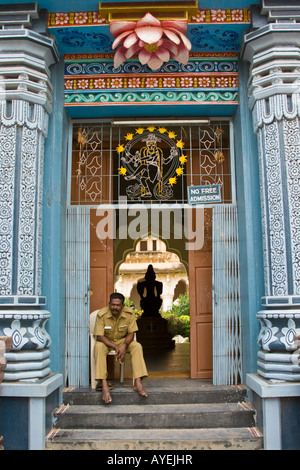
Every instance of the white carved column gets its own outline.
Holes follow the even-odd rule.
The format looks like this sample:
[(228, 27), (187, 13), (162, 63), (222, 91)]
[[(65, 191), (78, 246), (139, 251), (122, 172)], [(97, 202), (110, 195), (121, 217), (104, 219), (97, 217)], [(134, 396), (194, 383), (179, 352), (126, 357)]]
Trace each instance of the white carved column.
[(46, 300), (41, 291), (42, 267), (42, 229), (44, 141), (47, 134), (49, 115), (51, 111), (52, 89), (49, 69), (58, 59), (55, 43), (45, 35), (35, 31), (35, 22), (43, 13), (39, 14), (36, 4), (29, 4), (27, 12), (23, 4), (20, 12), (17, 5), (11, 6), (11, 11), (0, 12), (0, 93), (0, 268), (0, 335), (13, 337), (13, 348), (6, 356), (8, 361), (3, 380), (34, 379), (46, 376), (50, 371), (49, 345), (51, 340), (45, 328), (51, 312), (45, 310)]
[(253, 114), (254, 126), (258, 139), (263, 240), (265, 295), (262, 300), (262, 309), (257, 315), (261, 328), (258, 340), (260, 348), (258, 355), (258, 373), (265, 378), (291, 381), (300, 380), (300, 370), (297, 359), (299, 352), (293, 336), (300, 333), (300, 21), (300, 6), (293, 6), (293, 12), (288, 9), (288, 1), (285, 7), (267, 8), (263, 0), (263, 13), (267, 15), (265, 25), (247, 34), (244, 39), (244, 59), (250, 61), (249, 104)]

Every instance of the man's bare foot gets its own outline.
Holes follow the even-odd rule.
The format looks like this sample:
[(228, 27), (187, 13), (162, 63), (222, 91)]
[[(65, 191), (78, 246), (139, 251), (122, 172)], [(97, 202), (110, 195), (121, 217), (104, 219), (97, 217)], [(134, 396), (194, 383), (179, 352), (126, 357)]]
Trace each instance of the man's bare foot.
[(141, 380), (140, 378), (136, 378), (134, 382), (134, 391), (137, 391), (139, 394), (140, 395), (144, 397), (148, 397), (148, 395), (141, 382)]
[(102, 398), (103, 402), (107, 404), (112, 402), (112, 398), (111, 397), (109, 388), (108, 384), (106, 380), (102, 380)]
[[(97, 382), (95, 390), (99, 392), (100, 391), (102, 391), (102, 380), (98, 380), (98, 382)], [(109, 390), (113, 390), (115, 388), (114, 383), (108, 380), (107, 382), (108, 384)]]

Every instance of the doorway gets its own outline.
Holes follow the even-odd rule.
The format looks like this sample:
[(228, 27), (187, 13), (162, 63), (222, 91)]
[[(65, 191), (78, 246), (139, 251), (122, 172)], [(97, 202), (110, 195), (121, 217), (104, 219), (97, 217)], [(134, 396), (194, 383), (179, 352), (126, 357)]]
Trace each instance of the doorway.
[[(172, 308), (175, 291), (180, 292), (184, 283), (189, 297), (190, 303), (189, 315), (190, 319), (190, 330), (187, 343), (174, 349), (176, 353), (183, 350), (183, 355), (177, 363), (174, 372), (196, 378), (212, 378), (213, 347), (212, 330), (212, 210), (188, 211), (187, 215), (182, 212), (175, 217), (193, 217), (193, 221), (197, 226), (197, 234), (201, 241), (196, 249), (186, 250), (186, 238), (176, 239), (173, 230), (168, 240), (163, 240), (158, 236), (147, 237), (148, 232), (138, 240), (133, 240), (129, 237), (113, 240), (102, 240), (98, 238), (96, 228), (105, 225), (108, 231), (108, 225), (114, 221), (118, 224), (121, 218), (119, 213), (109, 216), (107, 211), (100, 211), (92, 208), (90, 212), (91, 236), (91, 287), (90, 308), (91, 312), (98, 308), (107, 304), (109, 293), (118, 290), (122, 292), (128, 300), (134, 301), (138, 317), (139, 301), (136, 291), (137, 281), (144, 276), (148, 264), (154, 264), (160, 271), (160, 278), (165, 283), (164, 292), (163, 316), (167, 317), (166, 312)], [(165, 367), (161, 361), (160, 372), (166, 376), (171, 374), (169, 363), (174, 361), (174, 352), (165, 354)], [(127, 224), (131, 224), (136, 216), (135, 212), (127, 216)], [(151, 362), (154, 358), (156, 352), (152, 347), (151, 353), (146, 352)], [(162, 212), (164, 219), (171, 214), (164, 209)], [(172, 332), (172, 318), (167, 320)], [(158, 371), (158, 364), (152, 364)], [(121, 227), (117, 226), (116, 233)]]
[[(216, 205), (192, 206), (188, 203), (187, 186), (216, 184), (220, 186), (222, 202), (221, 207), (232, 207), (233, 187), (231, 183), (231, 170), (233, 166), (230, 156), (230, 122), (217, 121), (199, 126), (178, 126), (170, 130), (163, 126), (113, 128), (107, 123), (75, 123), (73, 127), (73, 149), (70, 162), (70, 205), (68, 209), (67, 266), (67, 313), (66, 375), (71, 386), (88, 385), (86, 376), (80, 378), (80, 370), (86, 367), (89, 360), (87, 351), (89, 313), (107, 304), (110, 293), (115, 290), (116, 275), (120, 265), (139, 243), (149, 239), (153, 242), (164, 241), (169, 251), (178, 255), (188, 274), (188, 282), (190, 302), (190, 361), (189, 372), (191, 378), (212, 378), (214, 370), (218, 369), (223, 353), (215, 354), (222, 334), (217, 335), (224, 318), (218, 318), (232, 309), (216, 308), (218, 278), (231, 277), (233, 269), (219, 266), (224, 256), (214, 257), (218, 232), (221, 238), (219, 253), (229, 252), (229, 263), (231, 267), (232, 248), (228, 251), (226, 235), (231, 226), (232, 212), (231, 208), (221, 216)], [(225, 352), (233, 363), (239, 357), (241, 347)], [(236, 337), (240, 332), (231, 332), (229, 327), (230, 341), (237, 344)], [(239, 297), (237, 275), (234, 284), (235, 297)], [(77, 247), (89, 247), (79, 258)], [(233, 296), (231, 292), (222, 299), (223, 305)], [(237, 223), (234, 228), (236, 246)], [(239, 327), (240, 323), (238, 318), (233, 322)], [(87, 223), (91, 230), (86, 231)], [(189, 243), (197, 239), (197, 243)]]
[[(181, 260), (179, 254), (168, 250), (167, 243), (157, 238), (144, 238), (134, 243), (133, 251), (126, 254), (125, 258), (118, 263), (115, 269), (115, 290), (124, 294), (127, 305), (134, 309), (136, 315), (138, 326), (143, 316), (140, 294), (138, 292), (138, 283), (142, 281), (150, 264), (153, 268), (156, 278), (162, 285), (162, 292), (161, 296), (162, 304), (159, 311), (160, 316), (168, 323), (167, 343), (161, 333), (156, 335), (155, 344), (151, 344), (149, 340), (143, 342), (143, 336), (140, 340), (144, 350), (144, 354), (150, 378), (179, 377), (190, 377), (190, 341), (189, 298), (188, 273), (184, 264)], [(125, 377), (131, 375), (130, 363), (126, 363)]]

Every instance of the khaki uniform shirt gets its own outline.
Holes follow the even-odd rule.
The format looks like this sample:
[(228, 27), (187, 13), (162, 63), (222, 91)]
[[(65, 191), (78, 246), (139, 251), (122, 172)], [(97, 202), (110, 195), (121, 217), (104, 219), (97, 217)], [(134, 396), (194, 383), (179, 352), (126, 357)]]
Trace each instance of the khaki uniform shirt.
[(112, 314), (109, 306), (99, 309), (96, 319), (95, 326), (93, 334), (96, 336), (104, 336), (110, 340), (111, 342), (116, 343), (122, 339), (125, 339), (128, 333), (132, 333), (138, 331), (135, 315), (134, 311), (130, 308), (124, 306), (120, 314), (116, 320)]

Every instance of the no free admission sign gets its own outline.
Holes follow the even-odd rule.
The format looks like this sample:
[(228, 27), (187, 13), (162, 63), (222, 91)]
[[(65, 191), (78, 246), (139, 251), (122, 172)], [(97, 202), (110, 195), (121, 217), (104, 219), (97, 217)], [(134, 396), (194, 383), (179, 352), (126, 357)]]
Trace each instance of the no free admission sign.
[(219, 183), (213, 185), (191, 186), (188, 187), (188, 200), (189, 204), (204, 204), (217, 203), (221, 203), (221, 192)]

